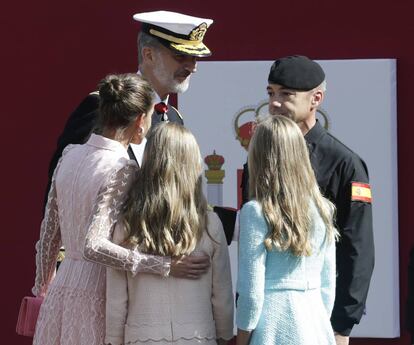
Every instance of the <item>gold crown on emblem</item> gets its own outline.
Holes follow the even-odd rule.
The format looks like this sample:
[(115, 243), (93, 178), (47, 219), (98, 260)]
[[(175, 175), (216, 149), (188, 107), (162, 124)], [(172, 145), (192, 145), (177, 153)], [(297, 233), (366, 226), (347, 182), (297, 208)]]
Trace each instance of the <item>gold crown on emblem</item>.
[(192, 41), (202, 41), (207, 30), (207, 28), (208, 28), (206, 23), (202, 23), (197, 27), (193, 29), (190, 33), (189, 38)]

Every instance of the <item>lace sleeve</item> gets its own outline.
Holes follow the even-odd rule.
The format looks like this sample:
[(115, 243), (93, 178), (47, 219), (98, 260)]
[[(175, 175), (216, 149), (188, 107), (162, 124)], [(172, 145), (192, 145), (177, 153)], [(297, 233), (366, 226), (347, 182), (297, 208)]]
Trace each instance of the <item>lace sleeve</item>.
[(58, 162), (54, 172), (52, 178), (43, 220), (41, 224), (40, 234), (40, 238), (36, 244), (36, 270), (35, 285), (32, 289), (32, 293), (36, 296), (41, 296), (45, 295), (47, 288), (54, 276), (56, 271), (56, 262), (60, 247), (61, 247), (61, 237), (58, 211), (56, 187), (56, 176), (62, 160), (64, 156), (74, 145), (68, 145), (63, 152), (61, 157)]
[(133, 275), (139, 272), (155, 273), (165, 276), (169, 275), (170, 265), (171, 261), (169, 257), (163, 257), (146, 254), (142, 254), (137, 251), (127, 249), (111, 242), (112, 233), (128, 191), (134, 179), (137, 168), (135, 162), (129, 161), (126, 165), (113, 173), (99, 191), (94, 209), (92, 218), (85, 241), (84, 254), (85, 259), (104, 265), (108, 267), (130, 271)]

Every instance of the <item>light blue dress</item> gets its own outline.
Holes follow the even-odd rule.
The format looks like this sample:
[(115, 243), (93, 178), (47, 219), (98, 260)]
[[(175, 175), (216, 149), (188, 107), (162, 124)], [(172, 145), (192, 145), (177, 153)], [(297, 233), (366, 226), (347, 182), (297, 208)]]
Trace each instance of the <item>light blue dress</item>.
[(312, 220), (312, 255), (307, 257), (296, 257), (290, 251), (266, 250), (264, 243), (269, 229), (266, 221), (263, 215), (261, 205), (256, 201), (250, 201), (242, 207), (240, 219), (239, 262), (237, 290), (239, 294), (237, 305), (237, 328), (244, 330), (253, 330), (250, 345), (336, 345), (330, 322), (330, 317), (333, 306), (335, 294), (335, 246), (334, 241), (325, 240), (326, 228), (315, 205), (311, 202), (310, 209)]

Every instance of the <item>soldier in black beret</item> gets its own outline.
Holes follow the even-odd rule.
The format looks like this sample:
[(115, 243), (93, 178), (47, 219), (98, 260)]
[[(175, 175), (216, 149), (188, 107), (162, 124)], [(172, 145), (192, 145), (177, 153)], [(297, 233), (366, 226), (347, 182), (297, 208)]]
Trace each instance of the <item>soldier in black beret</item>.
[[(364, 311), (367, 295), (374, 266), (374, 247), (372, 221), (371, 189), (369, 183), (367, 166), (361, 158), (327, 131), (316, 118), (317, 107), (323, 102), (326, 88), (325, 74), (320, 65), (304, 56), (289, 56), (276, 60), (271, 67), (268, 78), (269, 114), (287, 116), (298, 124), (308, 144), (311, 162), (319, 185), (323, 194), (335, 204), (337, 209), (336, 224), (340, 233), (340, 238), (337, 244), (337, 276), (336, 297), (331, 319), (332, 326), (336, 334), (337, 344), (348, 344), (351, 331), (354, 325), (359, 323)], [(242, 184), (243, 202), (248, 201), (248, 169), (245, 163)]]
[[(191, 74), (195, 72), (197, 59), (211, 55), (211, 50), (202, 42), (209, 26), (213, 23), (213, 19), (201, 18), (168, 11), (155, 11), (151, 12), (138, 13), (133, 16), (134, 20), (141, 22), (142, 26), (138, 36), (138, 49), (139, 73), (148, 81), (155, 92), (157, 97), (152, 118), (152, 126), (162, 121), (169, 121), (183, 124), (183, 119), (178, 110), (168, 104), (169, 93), (185, 92), (189, 85)], [(62, 133), (58, 139), (57, 147), (49, 166), (49, 180), (46, 192), (46, 200), (55, 168), (64, 148), (69, 144), (82, 144), (86, 142), (93, 131), (99, 132), (97, 125), (97, 114), (100, 98), (98, 92), (91, 92), (78, 106), (69, 117)], [(172, 259), (171, 274), (176, 276), (185, 278), (190, 277), (194, 278), (204, 273), (209, 266), (209, 259), (207, 256), (187, 257), (181, 259)], [(128, 152), (131, 158), (137, 160), (131, 143)]]

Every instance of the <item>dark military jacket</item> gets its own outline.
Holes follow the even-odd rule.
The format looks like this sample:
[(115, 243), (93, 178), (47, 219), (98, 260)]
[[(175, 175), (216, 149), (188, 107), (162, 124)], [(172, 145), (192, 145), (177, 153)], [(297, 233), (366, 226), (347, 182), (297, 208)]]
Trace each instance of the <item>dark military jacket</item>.
[(411, 334), (411, 339), (412, 339), (411, 343), (414, 343), (414, 247), (412, 247), (409, 254), (408, 271), (408, 295), (406, 303), (406, 327)]
[[(331, 322), (334, 330), (344, 335), (349, 335), (354, 324), (358, 324), (364, 312), (367, 295), (374, 266), (374, 248), (372, 218), (372, 206), (370, 201), (361, 201), (352, 196), (352, 186), (356, 184), (369, 184), (368, 171), (367, 166), (361, 158), (328, 132), (317, 122), (313, 128), (304, 136), (309, 149), (311, 164), (314, 170), (318, 184), (323, 195), (332, 201), (337, 208), (336, 225), (340, 233), (340, 239), (336, 246), (337, 278), (335, 302), (331, 318)], [(242, 181), (242, 189), (243, 203), (249, 200), (248, 189), (248, 167), (245, 163)]]
[[(99, 102), (99, 96), (98, 92), (93, 92), (87, 96), (71, 114), (68, 119), (61, 135), (59, 136), (56, 150), (52, 157), (49, 167), (48, 176), (48, 183), (45, 198), (45, 205), (47, 198), (48, 192), (50, 188), (53, 173), (65, 147), (69, 144), (82, 144), (87, 141), (92, 132), (96, 130), (97, 125)], [(183, 124), (183, 120), (181, 116), (175, 108), (169, 105), (167, 113), (169, 121)], [(152, 118), (152, 126), (153, 126), (162, 121), (163, 115), (154, 112)], [(130, 149), (129, 154), (131, 155)]]

